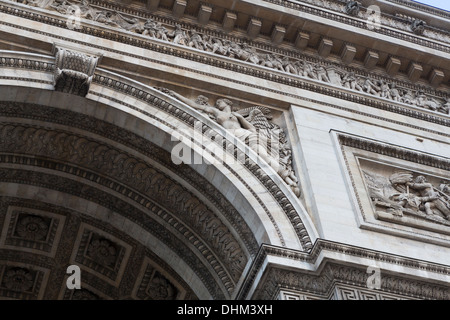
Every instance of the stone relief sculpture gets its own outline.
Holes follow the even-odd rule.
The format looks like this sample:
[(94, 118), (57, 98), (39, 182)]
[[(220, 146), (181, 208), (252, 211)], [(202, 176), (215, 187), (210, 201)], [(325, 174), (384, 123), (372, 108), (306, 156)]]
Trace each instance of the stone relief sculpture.
[(405, 215), (410, 215), (424, 218), (450, 226), (449, 219), (450, 221), (450, 186), (447, 181), (442, 181), (440, 185), (436, 186), (429, 182), (425, 176), (421, 175), (417, 175), (411, 172), (401, 171), (390, 174), (388, 177), (368, 170), (363, 170), (364, 177), (367, 185), (369, 195), (376, 209), (390, 213), (394, 216), (401, 217)]
[(427, 23), (423, 21), (418, 19), (414, 19), (411, 23), (410, 27), (411, 29), (415, 34), (422, 35), (424, 32), (426, 24)]
[(168, 34), (168, 31), (161, 23), (157, 22), (150, 18), (144, 23), (143, 28), (142, 35), (146, 36), (147, 35), (154, 38), (160, 39), (165, 41), (169, 41), (167, 34)]
[[(357, 75), (352, 71), (341, 70), (337, 73), (334, 65), (325, 65), (321, 62), (312, 62), (299, 58), (294, 58), (260, 51), (246, 43), (240, 43), (230, 40), (220, 39), (216, 37), (202, 34), (196, 30), (185, 30), (177, 23), (174, 28), (169, 26), (165, 27), (159, 22), (155, 22), (152, 18), (142, 21), (134, 17), (130, 18), (116, 11), (100, 10), (96, 9), (90, 5), (88, 0), (84, 0), (80, 3), (63, 0), (24, 0), (26, 4), (56, 11), (69, 15), (74, 15), (74, 7), (79, 8), (80, 17), (91, 20), (131, 32), (189, 47), (259, 65), (302, 77), (328, 83), (341, 87), (362, 92), (392, 101), (408, 104), (440, 113), (449, 114), (450, 110), (448, 101), (449, 97), (437, 97), (425, 94), (417, 90), (402, 88), (395, 83), (388, 80), (379, 80), (369, 76)], [(409, 21), (409, 29), (419, 34), (423, 32), (426, 25), (424, 21), (401, 18), (402, 21)], [(345, 7), (349, 14), (353, 14), (361, 7), (357, 1), (348, 1)]]
[(210, 116), (216, 122), (229, 131), (239, 139), (244, 142), (275, 170), (292, 190), (297, 197), (300, 196), (300, 191), (295, 173), (292, 167), (292, 156), (291, 151), (288, 147), (288, 141), (282, 129), (277, 125), (269, 121), (272, 117), (269, 109), (260, 106), (256, 106), (237, 111), (233, 111), (233, 106), (231, 101), (227, 99), (217, 99), (214, 105), (210, 105), (207, 98), (201, 95), (197, 97), (196, 101), (187, 98), (173, 91), (163, 88), (156, 88), (159, 90), (185, 103), (191, 107)]
[(358, 16), (360, 9), (361, 5), (360, 3), (356, 1), (351, 0), (347, 2), (345, 6), (345, 12), (350, 15), (357, 16)]
[(56, 59), (53, 83), (56, 91), (66, 92), (82, 96), (86, 96), (88, 92), (99, 58), (95, 56), (90, 56), (86, 54), (71, 50), (57, 47), (56, 50)]

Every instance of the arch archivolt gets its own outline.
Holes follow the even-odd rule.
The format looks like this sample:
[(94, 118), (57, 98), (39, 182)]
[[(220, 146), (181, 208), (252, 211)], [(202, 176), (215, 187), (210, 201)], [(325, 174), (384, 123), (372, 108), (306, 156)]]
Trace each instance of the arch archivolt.
[[(223, 128), (177, 100), (147, 86), (98, 68), (86, 98), (49, 90), (48, 84), (30, 81), (48, 78), (49, 57), (30, 55), (30, 59), (46, 61), (46, 69), (29, 73), (21, 80), (1, 80), (0, 125), (0, 175), (5, 197), (17, 197), (67, 208), (104, 222), (119, 233), (128, 235), (148, 248), (173, 270), (173, 279), (182, 275), (190, 287), (177, 292), (193, 290), (198, 297), (229, 298), (234, 296), (261, 244), (288, 245), (304, 250), (310, 249), (317, 235), (302, 205), (282, 179), (251, 150), (247, 150), (248, 157), (244, 163), (236, 162), (231, 166), (221, 162), (174, 165), (170, 152), (178, 142), (170, 139), (174, 132), (181, 132), (188, 139), (195, 121), (201, 120), (203, 132), (210, 131), (225, 138), (230, 137)], [(225, 143), (223, 151), (231, 146), (245, 150), (246, 146), (236, 139)], [(203, 154), (202, 141), (193, 138), (193, 153)], [(115, 247), (125, 250), (127, 246), (119, 244)], [(77, 243), (87, 240), (80, 236)], [(135, 297), (139, 290), (133, 288)], [(219, 154), (210, 155), (221, 159)]]

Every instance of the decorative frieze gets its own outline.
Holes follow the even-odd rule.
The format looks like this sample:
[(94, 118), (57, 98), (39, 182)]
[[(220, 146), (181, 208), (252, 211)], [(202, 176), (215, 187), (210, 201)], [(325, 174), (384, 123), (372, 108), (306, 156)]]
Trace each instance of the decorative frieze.
[(155, 262), (148, 258), (146, 258), (142, 264), (140, 273), (137, 278), (133, 292), (133, 297), (142, 300), (181, 300), (186, 298), (186, 290), (174, 279), (157, 265)]
[[(286, 76), (298, 76), (324, 82), (329, 82), (336, 86), (353, 88), (357, 91), (447, 114), (450, 112), (445, 102), (445, 93), (436, 91), (432, 88), (427, 88), (425, 94), (420, 87), (383, 77), (367, 75), (358, 70), (354, 70), (318, 60), (310, 57), (305, 57), (295, 54), (295, 59), (291, 53), (285, 52), (285, 56), (279, 54), (269, 53), (256, 44), (250, 43), (239, 44), (238, 41), (224, 39), (209, 32), (204, 34), (201, 30), (186, 29), (180, 25), (172, 26), (164, 25), (155, 19), (149, 18), (145, 21), (140, 21), (135, 18), (129, 19), (118, 13), (109, 13), (107, 25), (122, 29), (153, 38), (195, 48), (195, 49), (239, 60), (245, 63), (267, 67), (286, 73)], [(111, 33), (111, 37), (116, 41), (125, 41), (132, 45), (151, 48), (156, 47), (163, 49), (165, 46), (151, 44), (141, 40), (127, 37), (118, 37), (116, 33)], [(322, 75), (312, 70), (321, 70), (322, 67), (341, 68), (340, 77), (331, 82), (329, 75)], [(408, 70), (408, 74), (412, 82), (420, 78), (421, 72), (418, 64), (413, 63)], [(365, 61), (368, 69), (378, 62), (378, 54), (370, 50), (366, 56)], [(302, 47), (307, 45), (307, 34), (302, 32), (297, 39), (297, 46)], [(341, 79), (348, 75), (354, 74), (358, 84), (348, 84)], [(324, 38), (320, 47), (323, 54), (327, 55), (329, 44)], [(99, 36), (95, 29), (82, 27), (82, 31), (88, 31), (94, 35)], [(169, 54), (180, 55), (179, 50), (173, 49), (163, 51)], [(434, 85), (440, 77), (440, 73), (432, 79)], [(381, 81), (385, 81), (385, 89), (381, 90)], [(195, 57), (195, 55), (187, 55), (183, 53), (184, 58)], [(396, 67), (391, 65), (389, 71), (394, 72)], [(103, 31), (102, 36), (108, 38), (108, 34)], [(202, 59), (203, 63), (208, 63), (208, 59)], [(86, 14), (86, 19), (90, 19), (91, 15)], [(261, 75), (265, 73), (261, 71), (257, 74)], [(296, 82), (289, 81), (292, 86)], [(249, 65), (249, 70), (254, 70)], [(89, 13), (88, 8), (84, 10)]]
[[(410, 171), (402, 171), (398, 168), (391, 168), (384, 166), (376, 170), (370, 167), (363, 169), (363, 173), (368, 191), (378, 219), (382, 219), (407, 223), (407, 216), (415, 218), (418, 221), (425, 219), (450, 227), (450, 182), (446, 180), (441, 180), (435, 177), (429, 177)], [(413, 223), (412, 218), (410, 223)]]
[[(380, 28), (371, 28), (372, 31), (390, 35), (411, 42), (436, 48), (448, 52), (449, 48), (438, 44), (434, 44), (419, 40), (418, 38), (405, 35), (404, 31), (443, 42), (450, 43), (450, 34), (448, 30), (444, 30), (433, 27), (429, 27), (421, 20), (413, 17), (393, 16), (380, 10), (377, 17), (380, 24)], [(345, 19), (339, 14), (344, 13), (349, 16), (365, 20), (367, 19), (369, 7), (364, 7), (357, 1), (349, 0), (345, 1), (335, 0), (318, 1), (312, 0), (303, 0), (312, 6), (305, 5), (299, 2), (293, 2), (282, 0), (262, 0), (264, 1), (319, 16), (325, 16), (329, 19), (343, 23), (352, 25), (363, 29), (367, 29), (368, 23), (360, 23), (355, 19)], [(428, 6), (421, 6), (419, 10), (425, 9), (436, 15), (448, 18), (444, 10), (434, 10)], [(399, 3), (403, 6), (413, 6), (416, 4), (410, 1), (398, 0), (390, 0)], [(331, 14), (317, 8), (335, 11), (337, 14)], [(398, 29), (389, 31), (382, 26)]]

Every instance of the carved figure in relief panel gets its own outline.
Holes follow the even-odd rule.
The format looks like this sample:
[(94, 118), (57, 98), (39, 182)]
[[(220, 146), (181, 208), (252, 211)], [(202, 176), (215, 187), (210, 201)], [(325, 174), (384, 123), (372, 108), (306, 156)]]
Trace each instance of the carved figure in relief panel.
[(363, 87), (358, 83), (358, 80), (355, 75), (354, 72), (349, 72), (343, 76), (342, 83), (343, 86), (350, 89), (354, 90), (363, 91)]
[(168, 37), (172, 39), (172, 42), (176, 44), (187, 45), (189, 39), (185, 31), (181, 29), (181, 25), (180, 24), (176, 24), (175, 29), (171, 32), (169, 32)]
[(267, 67), (280, 70), (281, 71), (285, 71), (283, 67), (283, 62), (280, 57), (274, 54), (264, 54), (266, 55), (262, 55), (261, 58), (260, 64)]
[(166, 28), (159, 22), (155, 22), (153, 19), (149, 18), (150, 19), (147, 19), (143, 26), (143, 28), (142, 35), (147, 36), (147, 35), (154, 38), (160, 39), (165, 41), (169, 41), (167, 35), (168, 32)]
[(79, 4), (80, 12), (80, 16), (87, 19), (94, 20), (97, 15), (97, 11), (93, 8), (91, 6), (88, 0), (82, 0), (81, 4)]
[(337, 86), (342, 86), (342, 83), (343, 71), (335, 67), (330, 67), (326, 68), (328, 78), (330, 83), (331, 83)]
[[(297, 184), (297, 179), (291, 165), (292, 161), (291, 152), (286, 149), (287, 140), (280, 127), (270, 122), (270, 111), (266, 108), (257, 106), (233, 112), (231, 100), (225, 99), (217, 99), (215, 105), (210, 105), (206, 97), (200, 96), (194, 101), (183, 96), (173, 91), (163, 88), (156, 88), (159, 90), (185, 103), (198, 111), (208, 114), (215, 121), (233, 134), (240, 140), (244, 142), (275, 170), (284, 180), (298, 197), (301, 194)], [(279, 157), (273, 157), (274, 154)]]
[(440, 105), (435, 100), (431, 99), (430, 99), (421, 91), (419, 91), (417, 98), (417, 105), (426, 109), (429, 109), (435, 111), (439, 109)]
[(57, 11), (62, 14), (71, 14), (70, 9), (71, 8), (73, 7), (72, 4), (65, 0), (56, 0), (48, 7)]
[(136, 18), (129, 18), (125, 17), (121, 14), (118, 12), (114, 12), (114, 14), (112, 14), (110, 18), (111, 22), (112, 25), (116, 24), (115, 25), (128, 31), (133, 31), (140, 30), (142, 27), (138, 19)]
[(446, 100), (445, 105), (444, 103), (441, 107), (440, 105), (440, 111), (442, 112), (450, 115), (450, 98), (449, 96)]
[[(170, 32), (159, 22), (157, 23), (151, 19), (142, 22), (136, 18), (129, 18), (115, 11), (98, 10), (91, 6), (88, 0), (83, 0), (79, 3), (72, 3), (66, 0), (24, 0), (23, 2), (31, 6), (55, 10), (63, 14), (78, 16), (111, 26), (138, 33), (177, 44), (189, 46), (198, 49), (261, 65), (289, 73), (325, 82), (330, 82), (334, 84), (391, 100), (417, 106), (441, 113), (450, 114), (450, 108), (448, 102), (440, 99), (436, 99), (429, 95), (417, 94), (414, 90), (397, 88), (393, 84), (386, 81), (379, 82), (372, 79), (359, 77), (354, 81), (354, 72), (332, 72), (333, 66), (323, 66), (318, 63), (312, 63), (270, 53), (261, 53), (246, 43), (239, 44), (234, 41), (221, 39), (202, 34), (195, 30), (186, 31), (182, 30), (180, 25), (176, 24), (174, 29)], [(405, 27), (417, 33), (422, 33), (426, 25), (422, 20), (411, 20), (410, 25)], [(348, 1), (344, 9), (349, 14), (357, 14), (360, 4), (356, 1)]]
[(301, 75), (305, 77), (309, 77), (313, 79), (318, 79), (314, 69), (313, 63), (312, 65), (310, 62), (304, 61), (303, 64), (302, 73)]
[(430, 215), (437, 214), (443, 217), (448, 220), (450, 217), (450, 196), (449, 196), (435, 188), (431, 183), (428, 183), (425, 177), (419, 174), (413, 182), (408, 182), (406, 185), (413, 189), (418, 191), (422, 197), (422, 201), (426, 214)]
[(364, 81), (364, 85), (363, 87), (366, 92), (373, 95), (380, 96), (380, 93), (381, 89), (378, 85), (373, 82), (368, 78)]
[(188, 45), (190, 47), (194, 47), (199, 50), (204, 50), (206, 49), (204, 43), (205, 45), (205, 43), (199, 33), (194, 29), (193, 28), (190, 32), (190, 35)]
[(357, 16), (359, 13), (361, 4), (356, 1), (348, 1), (345, 6), (345, 12), (350, 15)]
[(428, 217), (437, 222), (446, 220), (450, 220), (450, 194), (446, 193), (450, 190), (448, 183), (442, 182), (437, 188), (427, 181), (423, 175), (418, 175), (415, 179), (413, 173), (401, 171), (390, 175), (388, 178), (378, 174), (364, 170), (364, 175), (368, 188), (370, 197), (376, 207), (384, 209), (396, 216), (402, 217), (405, 214)]
[(205, 46), (205, 50), (212, 53), (216, 53), (216, 52), (222, 55), (227, 56), (229, 52), (230, 47), (228, 45), (223, 44), (228, 42), (227, 41), (223, 42), (219, 39), (218, 38), (207, 35), (204, 36)]
[(450, 181), (448, 181), (442, 180), (439, 186), (439, 190), (443, 193), (448, 196), (450, 196)]
[(399, 91), (394, 83), (393, 82), (390, 86), (390, 94), (391, 98), (395, 101), (400, 101), (401, 97), (401, 95), (400, 91)]

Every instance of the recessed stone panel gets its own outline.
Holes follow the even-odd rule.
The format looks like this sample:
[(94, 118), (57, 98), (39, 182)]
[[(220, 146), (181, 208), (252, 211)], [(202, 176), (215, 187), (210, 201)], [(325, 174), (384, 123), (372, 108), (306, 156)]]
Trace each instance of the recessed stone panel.
[(421, 152), (367, 139), (346, 135), (337, 135), (343, 155), (343, 162), (346, 168), (349, 188), (354, 197), (355, 214), (361, 228), (383, 232), (443, 245), (450, 246), (450, 162), (446, 159)]
[(140, 273), (137, 279), (133, 293), (133, 298), (141, 300), (177, 300), (184, 299), (186, 295), (186, 290), (169, 274), (160, 268), (151, 259), (145, 258)]
[(30, 268), (30, 266), (23, 264), (13, 264), (7, 261), (0, 263), (0, 299), (34, 300), (42, 298), (48, 278), (48, 270), (40, 268), (38, 270), (36, 267)]
[(111, 284), (115, 286), (119, 285), (131, 252), (131, 246), (123, 241), (112, 236), (100, 230), (86, 224), (82, 224), (77, 237), (74, 253), (72, 255), (71, 261), (76, 265), (80, 266), (80, 268), (92, 273)]
[(64, 216), (38, 210), (27, 208), (14, 207), (10, 206), (7, 211), (0, 239), (0, 247), (25, 251), (54, 257), (64, 226), (65, 220)]

